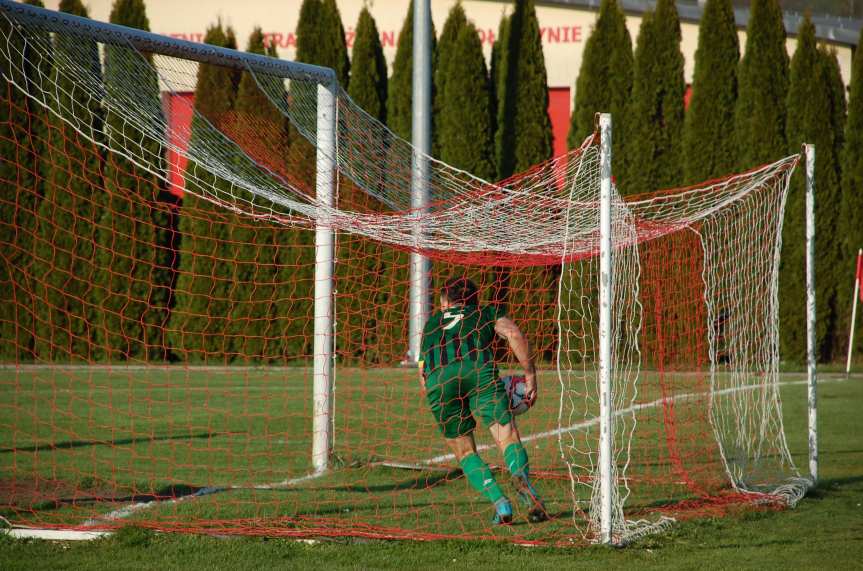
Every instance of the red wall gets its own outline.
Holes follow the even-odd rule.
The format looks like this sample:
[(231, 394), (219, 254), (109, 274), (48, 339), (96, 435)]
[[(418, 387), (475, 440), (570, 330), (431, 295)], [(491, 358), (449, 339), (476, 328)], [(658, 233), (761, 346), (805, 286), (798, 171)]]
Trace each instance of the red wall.
[(570, 109), (571, 101), (569, 87), (549, 88), (549, 105), (548, 112), (552, 123), (553, 145), (554, 157), (567, 153), (567, 139), (570, 123)]
[[(163, 97), (163, 111), (170, 129), (169, 134), (169, 146), (178, 148), (184, 152), (188, 148), (194, 105), (194, 93), (176, 93), (164, 92)], [(187, 162), (185, 155), (169, 149), (167, 155), (168, 171), (170, 186), (169, 191), (177, 196), (182, 197), (184, 186), (184, 174)]]

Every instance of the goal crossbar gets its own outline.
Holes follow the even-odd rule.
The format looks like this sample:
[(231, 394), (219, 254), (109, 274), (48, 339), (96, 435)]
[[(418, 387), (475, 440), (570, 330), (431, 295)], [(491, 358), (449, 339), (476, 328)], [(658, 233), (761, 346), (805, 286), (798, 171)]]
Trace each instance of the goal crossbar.
[(120, 25), (103, 22), (10, 0), (0, 0), (0, 10), (6, 12), (16, 20), (35, 26), (47, 31), (85, 35), (98, 42), (133, 48), (142, 52), (162, 55), (237, 69), (243, 71), (247, 70), (285, 78), (319, 82), (326, 84), (336, 81), (334, 70), (316, 65), (272, 58), (252, 53), (245, 53), (221, 47), (174, 38)]

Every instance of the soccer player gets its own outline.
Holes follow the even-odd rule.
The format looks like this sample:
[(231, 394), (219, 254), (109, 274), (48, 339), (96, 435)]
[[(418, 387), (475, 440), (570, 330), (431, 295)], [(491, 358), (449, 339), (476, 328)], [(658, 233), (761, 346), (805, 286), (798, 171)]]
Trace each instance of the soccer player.
[(489, 429), (512, 476), (512, 482), (522, 503), (528, 508), (528, 520), (534, 523), (549, 519), (544, 506), (529, 478), (528, 458), (509, 406), (510, 402), (493, 357), (492, 344), (496, 334), (506, 340), (524, 370), (526, 382), (526, 399), (532, 403), (537, 397), (536, 373), (530, 354), (527, 340), (516, 324), (493, 306), (479, 307), (477, 286), (466, 277), (453, 277), (446, 281), (440, 292), (440, 309), (430, 317), (424, 328), (421, 352), (420, 371), (421, 383), (432, 412), (446, 441), (459, 463), (470, 485), (495, 506), (494, 525), (512, 522), (512, 506), (488, 466), (478, 454), (473, 433), (478, 415)]

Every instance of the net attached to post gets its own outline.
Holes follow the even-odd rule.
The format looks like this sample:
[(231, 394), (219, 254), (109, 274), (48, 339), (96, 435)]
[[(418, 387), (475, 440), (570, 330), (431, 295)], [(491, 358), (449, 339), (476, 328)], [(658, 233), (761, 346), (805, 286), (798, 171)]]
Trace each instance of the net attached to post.
[[(410, 210), (411, 147), (336, 90), (336, 201), (330, 207), (315, 194), (319, 90), (332, 88), (328, 74), (161, 39), (132, 40), (128, 33), (63, 23), (37, 10), (1, 3), (0, 58), (4, 80), (0, 120), (3, 260), (0, 450), (0, 510), (14, 525), (104, 530), (127, 524), (174, 531), (257, 535), (496, 539), (535, 544), (580, 544), (597, 536), (598, 385), (596, 375), (599, 160), (597, 135), (570, 153), (503, 181), (491, 184), (430, 158), (428, 211)], [(705, 185), (614, 202), (613, 394), (614, 406), (615, 539), (623, 542), (680, 517), (721, 514), (756, 502), (794, 504), (804, 489), (784, 444), (778, 371), (776, 293), (782, 214), (795, 156), (751, 172)], [(547, 524), (493, 528), (488, 506), (470, 490), (442, 441), (419, 390), (415, 371), (397, 368), (407, 347), (408, 255), (415, 250), (436, 261), (429, 277), (436, 286), (450, 275), (464, 273), (478, 282), (483, 302), (501, 304), (528, 336), (541, 372), (542, 400), (519, 421), (535, 481), (553, 518)], [(312, 463), (312, 362), (314, 357), (315, 227), (335, 231), (334, 372), (330, 471), (315, 474)], [(490, 464), (501, 465), (486, 433), (477, 432), (481, 452)], [(497, 348), (502, 371), (516, 367), (505, 347)]]
[[(795, 505), (809, 484), (798, 475), (785, 444), (778, 365), (778, 274), (782, 219), (789, 182), (799, 157), (791, 157), (751, 172), (689, 188), (651, 194), (624, 201), (616, 194), (613, 203), (612, 376), (614, 469), (616, 478), (614, 529), (615, 541), (625, 542), (668, 525), (672, 519), (725, 513), (752, 503)], [(584, 249), (568, 240), (560, 283), (560, 346), (557, 365), (561, 387), (560, 448), (572, 476), (576, 513), (593, 529), (598, 528), (598, 350), (598, 240), (588, 241)], [(583, 209), (598, 228), (598, 205), (573, 197), (570, 209)]]

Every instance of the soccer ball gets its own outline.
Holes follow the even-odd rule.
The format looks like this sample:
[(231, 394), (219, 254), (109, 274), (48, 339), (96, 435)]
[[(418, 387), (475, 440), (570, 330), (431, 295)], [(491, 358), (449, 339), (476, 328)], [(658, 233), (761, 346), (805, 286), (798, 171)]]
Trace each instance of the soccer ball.
[(525, 399), (526, 385), (525, 376), (505, 376), (500, 379), (503, 382), (510, 401), (510, 410), (513, 414), (518, 415), (522, 414), (528, 410), (532, 404)]

